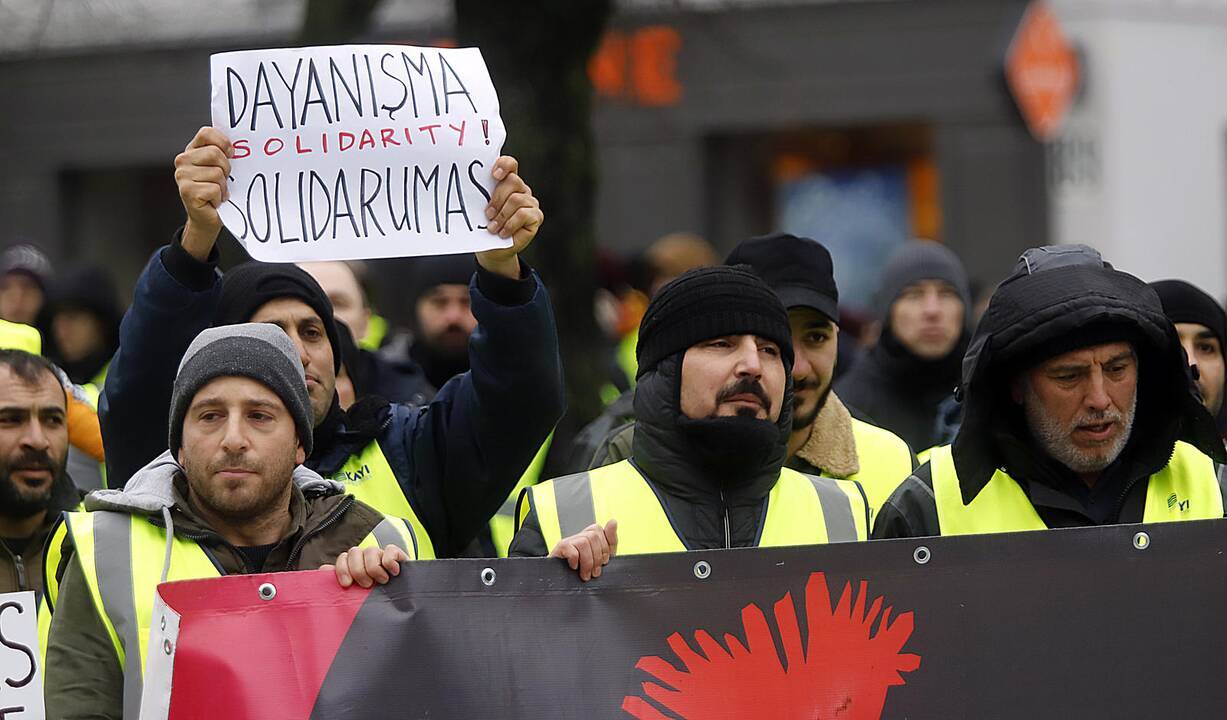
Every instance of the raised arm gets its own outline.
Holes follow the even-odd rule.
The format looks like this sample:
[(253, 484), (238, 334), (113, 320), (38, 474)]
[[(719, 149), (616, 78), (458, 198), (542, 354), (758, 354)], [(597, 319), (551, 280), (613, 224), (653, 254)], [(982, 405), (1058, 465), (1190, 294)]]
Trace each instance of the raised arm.
[(132, 304), (123, 318), (120, 329), (120, 345), (108, 371), (107, 379), (99, 400), (99, 419), (106, 450), (109, 487), (122, 487), (131, 474), (165, 450), (171, 389), (178, 364), (192, 338), (211, 323), (218, 293), (215, 243), (222, 226), (216, 208), (225, 200), (229, 142), (216, 129), (202, 127), (175, 161), (177, 185), (187, 216), (186, 224), (167, 246), (154, 253), (137, 282)]

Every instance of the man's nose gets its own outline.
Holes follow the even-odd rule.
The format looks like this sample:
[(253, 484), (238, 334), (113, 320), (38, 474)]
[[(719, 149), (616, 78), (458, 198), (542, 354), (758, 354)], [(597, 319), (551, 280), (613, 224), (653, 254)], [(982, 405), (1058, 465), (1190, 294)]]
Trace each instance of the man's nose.
[(1085, 401), (1088, 408), (1097, 412), (1106, 410), (1113, 403), (1107, 391), (1106, 383), (1106, 379), (1102, 371), (1096, 371), (1091, 373), (1089, 380), (1089, 385)]
[(22, 438), (22, 445), (37, 450), (46, 450), (50, 447), (50, 442), (47, 434), (40, 421), (36, 417), (27, 422), (26, 430)]
[(1186, 358), (1190, 366), (1195, 365), (1194, 354), (1195, 349), (1191, 340), (1186, 342), (1182, 342), (1181, 344), (1186, 354)]
[(762, 362), (758, 348), (758, 341), (753, 336), (743, 336), (739, 342), (737, 348), (737, 376), (761, 377), (763, 370)]
[(792, 374), (795, 381), (809, 377), (813, 374), (813, 370), (812, 366), (806, 357), (799, 342), (794, 341), (794, 364), (792, 368)]
[(228, 452), (235, 452), (245, 450), (248, 444), (241, 416), (231, 415), (226, 422), (225, 430), (222, 440), (222, 448)]

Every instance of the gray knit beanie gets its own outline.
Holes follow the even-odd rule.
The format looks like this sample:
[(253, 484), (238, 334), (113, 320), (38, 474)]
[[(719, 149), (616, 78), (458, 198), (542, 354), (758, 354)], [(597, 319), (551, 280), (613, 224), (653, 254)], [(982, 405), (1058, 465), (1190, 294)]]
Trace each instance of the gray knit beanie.
[(971, 300), (968, 277), (961, 261), (955, 253), (941, 243), (925, 240), (911, 240), (898, 247), (890, 256), (881, 274), (878, 290), (874, 297), (875, 309), (883, 323), (889, 320), (891, 306), (907, 286), (925, 280), (940, 280), (951, 284), (963, 300), (966, 311), (970, 314)]
[(169, 447), (172, 455), (177, 455), (181, 446), (184, 417), (196, 393), (206, 384), (219, 377), (240, 376), (260, 382), (279, 396), (294, 419), (300, 441), (306, 454), (310, 455), (313, 445), (313, 416), (304, 373), (299, 354), (285, 332), (277, 326), (269, 323), (244, 323), (206, 329), (195, 338), (181, 360), (172, 391), (170, 416)]

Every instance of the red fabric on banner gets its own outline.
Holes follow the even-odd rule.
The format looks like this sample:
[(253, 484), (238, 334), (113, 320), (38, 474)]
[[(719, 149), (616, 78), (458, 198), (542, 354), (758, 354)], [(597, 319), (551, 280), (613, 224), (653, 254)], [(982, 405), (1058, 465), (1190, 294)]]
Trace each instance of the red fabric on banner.
[[(308, 718), (328, 670), (357, 613), (372, 591), (355, 586), (341, 589), (332, 570), (239, 576), (163, 584), (158, 589), (168, 607), (183, 616), (174, 663), (170, 720)], [(276, 596), (267, 602), (255, 602), (260, 585), (271, 582), (276, 589)]]

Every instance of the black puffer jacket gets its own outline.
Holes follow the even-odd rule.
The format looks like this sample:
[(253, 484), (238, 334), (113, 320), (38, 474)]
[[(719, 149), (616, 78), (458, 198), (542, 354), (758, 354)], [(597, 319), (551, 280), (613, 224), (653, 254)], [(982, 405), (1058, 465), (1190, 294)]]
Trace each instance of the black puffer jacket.
[[(1148, 478), (1168, 464), (1177, 440), (1188, 442), (1220, 463), (1227, 458), (1213, 418), (1199, 400), (1174, 328), (1166, 318), (1155, 292), (1136, 277), (1113, 269), (1088, 247), (1071, 246), (1058, 249), (1042, 248), (1028, 251), (995, 293), (969, 347), (963, 366), (964, 421), (953, 443), (952, 453), (965, 504), (975, 498), (1000, 467), (1019, 483), (1048, 527), (1065, 527), (1141, 521)], [(1138, 395), (1132, 435), (1118, 459), (1101, 474), (1094, 491), (1111, 490), (1111, 507), (1093, 509), (1082, 482), (1072, 472), (1039, 449), (1032, 440), (1020, 407), (1009, 396), (1010, 379), (1017, 373), (1064, 352), (1120, 337), (1129, 338), (1138, 355)], [(905, 481), (878, 514), (873, 537), (914, 537), (940, 534), (928, 463)]]
[[(682, 354), (678, 353), (662, 361), (657, 368), (641, 375), (635, 390), (634, 407), (637, 424), (633, 439), (631, 460), (662, 499), (679, 535), (689, 550), (754, 546), (759, 536), (767, 497), (777, 480), (787, 454), (786, 441), (791, 427), (792, 381), (788, 374), (782, 409), (776, 425), (778, 440), (752, 470), (731, 476), (711, 467), (711, 457), (680, 427), (680, 371)], [(510, 547), (510, 556), (543, 556), (548, 554), (534, 510), (530, 508)]]

